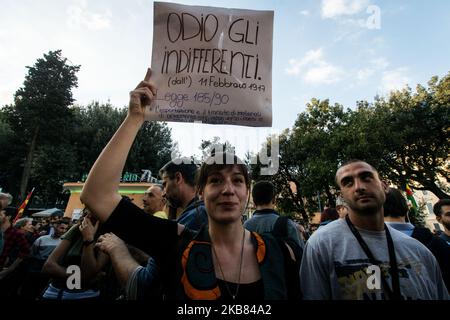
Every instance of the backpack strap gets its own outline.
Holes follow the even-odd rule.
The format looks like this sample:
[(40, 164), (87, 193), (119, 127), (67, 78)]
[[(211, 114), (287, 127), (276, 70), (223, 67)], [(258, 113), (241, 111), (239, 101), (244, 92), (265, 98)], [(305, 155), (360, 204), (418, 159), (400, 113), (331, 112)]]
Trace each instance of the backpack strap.
[(272, 233), (275, 237), (280, 237), (284, 238), (288, 236), (287, 227), (289, 218), (285, 216), (279, 216), (276, 221), (273, 228)]
[(281, 216), (277, 218), (271, 233), (275, 238), (282, 253), (284, 258), (285, 278), (287, 286), (288, 299), (296, 300), (301, 298), (301, 294), (299, 274), (300, 265), (303, 251), (301, 247), (293, 240), (288, 237), (288, 228), (289, 218), (286, 216)]

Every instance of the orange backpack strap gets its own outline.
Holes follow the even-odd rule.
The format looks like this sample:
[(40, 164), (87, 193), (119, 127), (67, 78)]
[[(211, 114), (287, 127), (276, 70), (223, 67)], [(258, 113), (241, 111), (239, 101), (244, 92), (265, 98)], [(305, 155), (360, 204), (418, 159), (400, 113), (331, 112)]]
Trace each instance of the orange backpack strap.
[(222, 295), (218, 286), (213, 263), (211, 251), (211, 245), (209, 242), (192, 240), (183, 252), (181, 261), (182, 263), (182, 273), (181, 282), (187, 297), (194, 300), (216, 300)]
[(262, 238), (259, 234), (255, 232), (251, 232), (251, 233), (256, 241), (257, 247), (256, 255), (258, 264), (264, 263), (263, 262), (266, 256), (266, 247), (265, 243)]

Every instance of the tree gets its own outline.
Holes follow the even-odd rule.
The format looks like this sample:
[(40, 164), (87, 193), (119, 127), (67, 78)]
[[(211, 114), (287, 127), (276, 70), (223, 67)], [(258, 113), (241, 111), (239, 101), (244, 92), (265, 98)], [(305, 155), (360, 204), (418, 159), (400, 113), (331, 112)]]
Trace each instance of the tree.
[[(340, 104), (330, 105), (329, 100), (312, 99), (307, 105), (306, 111), (299, 114), (292, 130), (285, 130), (279, 137), (280, 152), (279, 157), (279, 170), (273, 177), (266, 177), (274, 182), (280, 194), (277, 206), (281, 211), (290, 215), (294, 212), (300, 213), (303, 221), (307, 224), (311, 215), (320, 209), (322, 203), (334, 204), (336, 190), (334, 182), (334, 177), (338, 164), (338, 157), (340, 137), (338, 135), (339, 128), (346, 122), (347, 116)], [(258, 165), (251, 170), (257, 175)]]
[(139, 172), (143, 169), (147, 169), (152, 170), (153, 176), (157, 176), (160, 168), (171, 159), (171, 152), (173, 147), (170, 128), (167, 127), (166, 123), (163, 123), (152, 121), (145, 123), (142, 127), (137, 136), (130, 152), (126, 166), (125, 165), (125, 170), (132, 172)]
[[(25, 175), (30, 185), (36, 187), (35, 199), (40, 198), (43, 204), (57, 203), (60, 199), (64, 182), (81, 181), (83, 176), (87, 174), (100, 153), (117, 129), (127, 114), (127, 108), (116, 108), (109, 104), (92, 103), (86, 107), (68, 104), (73, 102), (69, 90), (70, 84), (76, 85), (76, 79), (74, 75), (78, 68), (72, 68), (64, 64), (65, 59), (61, 58), (59, 51), (47, 54), (31, 68), (23, 87), (16, 92), (16, 103), (0, 109), (0, 185), (13, 194), (17, 194), (25, 188), (17, 182)], [(165, 123), (155, 122), (148, 122), (143, 125), (136, 138), (131, 150), (124, 170), (140, 174), (142, 169), (149, 169), (156, 175), (158, 171), (170, 158), (172, 146), (171, 132)], [(50, 84), (41, 84), (40, 80), (50, 82), (47, 78), (56, 77), (59, 69), (61, 81), (57, 89), (53, 90)], [(57, 80), (52, 85), (58, 86)], [(13, 197), (19, 202), (18, 197)], [(64, 87), (67, 91), (63, 92)]]
[[(76, 175), (79, 179), (88, 172), (100, 153), (111, 138), (124, 119), (127, 113), (127, 108), (118, 109), (108, 104), (100, 104), (96, 101), (85, 107), (77, 107), (75, 112), (76, 116), (76, 127), (74, 137), (72, 144), (76, 146), (78, 156), (77, 159), (78, 166)], [(164, 164), (170, 160), (171, 151), (173, 146), (170, 130), (165, 123), (155, 122), (151, 121), (144, 124), (138, 134), (130, 151), (124, 170), (129, 172), (140, 173), (142, 169), (150, 169), (155, 176)]]
[(69, 107), (73, 102), (72, 89), (77, 86), (77, 79), (76, 74), (81, 66), (69, 65), (67, 59), (61, 56), (61, 50), (51, 51), (38, 60), (32, 67), (28, 67), (28, 73), (25, 78), (23, 87), (19, 88), (15, 94), (15, 104), (5, 107), (4, 111), (8, 122), (15, 134), (15, 141), (21, 148), (16, 149), (21, 152), (19, 162), (23, 167), (19, 192), (19, 200), (24, 198), (31, 174), (37, 146), (52, 145), (58, 145), (70, 132), (66, 127), (71, 123), (72, 113)]
[(212, 141), (210, 140), (202, 140), (201, 144), (199, 148), (202, 152), (202, 158), (205, 159), (214, 154), (217, 152), (229, 152), (233, 154), (235, 154), (235, 148), (229, 141), (221, 142), (220, 141), (220, 137), (216, 136), (214, 136)]
[[(127, 108), (115, 108), (109, 104), (102, 104), (94, 102), (85, 107), (75, 105), (72, 109), (74, 115), (72, 133), (64, 143), (58, 146), (40, 146), (36, 155), (33, 170), (32, 178), (40, 187), (40, 192), (43, 196), (54, 200), (61, 193), (64, 182), (81, 181), (87, 174), (100, 153), (111, 138), (127, 114)], [(153, 122), (146, 122), (139, 132), (131, 149), (125, 166), (124, 171), (140, 174), (142, 169), (150, 169), (153, 174), (157, 173), (160, 167), (170, 159), (170, 153), (172, 145), (170, 130), (165, 123)]]
[(81, 180), (83, 176), (87, 174), (100, 153), (119, 126), (126, 114), (126, 110), (115, 108), (109, 104), (101, 104), (97, 102), (93, 102), (85, 107), (76, 105), (73, 109), (74, 113), (74, 128), (71, 143), (77, 150), (77, 154), (76, 179)]
[[(418, 85), (414, 94), (409, 88), (391, 93), (388, 98), (376, 97), (374, 103), (359, 101), (355, 110), (347, 109), (338, 104), (330, 105), (329, 101), (313, 99), (307, 104), (306, 111), (299, 114), (292, 129), (284, 131), (279, 137), (280, 144), (279, 167), (278, 173), (270, 178), (277, 186), (281, 193), (279, 208), (288, 212), (294, 211), (300, 213), (304, 221), (320, 207), (319, 201), (333, 207), (338, 190), (334, 180), (336, 170), (345, 160), (358, 159), (366, 161), (378, 169), (383, 178), (403, 189), (408, 182), (413, 188), (420, 190), (429, 190), (441, 198), (449, 197), (442, 181), (450, 182), (450, 74), (440, 80), (434, 76), (429, 83), (429, 89)], [(258, 175), (260, 164), (251, 166), (254, 179), (265, 178)]]
[(1, 108), (0, 111), (0, 168), (0, 187), (5, 188), (6, 186), (6, 190), (9, 190), (8, 187), (10, 184), (11, 164), (15, 162), (11, 162), (17, 153), (15, 151), (14, 136), (14, 132), (11, 127), (7, 121), (6, 115)]
[(343, 127), (342, 155), (346, 158), (361, 158), (368, 161), (378, 169), (383, 176), (401, 188), (405, 188), (406, 183), (410, 183), (414, 189), (432, 191), (438, 198), (446, 198), (450, 196), (441, 185), (439, 178), (450, 183), (450, 164), (449, 160), (450, 150), (450, 74), (439, 81), (437, 77), (433, 77), (429, 83), (429, 88), (418, 85), (414, 93), (409, 87), (399, 91), (391, 92), (388, 98), (376, 98), (373, 104), (366, 102), (359, 102), (357, 111), (350, 111), (350, 119), (347, 125)]
[(426, 202), (422, 201), (420, 201), (416, 210), (412, 207), (411, 207), (408, 212), (408, 216), (409, 222), (413, 224), (414, 226), (418, 226), (425, 227), (426, 225), (426, 221), (427, 213), (425, 212), (426, 208)]
[(389, 170), (387, 173), (392, 182), (403, 187), (409, 182), (414, 189), (431, 191), (439, 198), (450, 198), (450, 194), (444, 192), (439, 184), (439, 178), (443, 178), (448, 184), (450, 182), (450, 73), (439, 81), (437, 77), (433, 77), (429, 83), (429, 88), (418, 85), (414, 94), (409, 88), (392, 93), (387, 100), (380, 99), (376, 102), (375, 107), (378, 123), (390, 124), (383, 132), (386, 143), (382, 158)]

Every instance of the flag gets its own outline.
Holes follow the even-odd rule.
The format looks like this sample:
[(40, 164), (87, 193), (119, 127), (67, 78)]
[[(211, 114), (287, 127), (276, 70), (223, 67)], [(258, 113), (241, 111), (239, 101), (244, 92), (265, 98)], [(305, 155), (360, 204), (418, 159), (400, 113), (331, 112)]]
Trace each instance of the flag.
[(24, 212), (25, 211), (33, 193), (35, 189), (34, 187), (29, 193), (26, 198), (23, 202), (18, 209), (18, 212), (15, 218), (14, 219), (13, 224), (19, 219), (23, 216)]
[(416, 212), (418, 208), (418, 206), (414, 198), (413, 193), (411, 189), (407, 183), (405, 189), (407, 197), (407, 198), (410, 202), (412, 206), (412, 207)]

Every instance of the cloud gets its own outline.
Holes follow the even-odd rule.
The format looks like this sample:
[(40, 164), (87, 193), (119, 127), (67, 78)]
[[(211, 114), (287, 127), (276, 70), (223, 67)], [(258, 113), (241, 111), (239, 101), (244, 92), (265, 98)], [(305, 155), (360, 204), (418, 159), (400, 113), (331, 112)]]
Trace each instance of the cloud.
[(369, 63), (363, 68), (356, 71), (356, 78), (360, 83), (365, 81), (371, 77), (376, 73), (384, 70), (389, 66), (389, 62), (383, 57), (379, 57), (374, 59), (369, 60)]
[(330, 84), (338, 82), (342, 79), (343, 71), (340, 67), (338, 67), (331, 65), (328, 64), (316, 67), (309, 69), (304, 77), (304, 81), (308, 83), (315, 84)]
[(408, 69), (404, 67), (395, 69), (383, 72), (381, 83), (381, 89), (383, 92), (387, 92), (395, 90), (399, 90), (403, 88), (413, 80), (408, 76)]
[(375, 70), (371, 68), (364, 68), (357, 71), (357, 75), (356, 76), (359, 81), (363, 81), (371, 77), (375, 72)]
[(379, 69), (385, 69), (389, 66), (389, 62), (383, 57), (379, 57), (375, 59), (372, 59), (371, 61), (372, 65), (376, 68)]
[(381, 22), (380, 7), (370, 4), (370, 0), (322, 0), (321, 15), (322, 19), (332, 19), (338, 26), (334, 33), (335, 33), (334, 42), (339, 42), (345, 39), (354, 43), (358, 43), (362, 35), (366, 33), (367, 30), (380, 29), (381, 27)]
[(369, 0), (322, 0), (322, 4), (321, 11), (322, 18), (335, 18), (344, 15), (353, 15), (359, 13), (369, 5)]
[(301, 13), (300, 14), (304, 16), (309, 16), (310, 12), (307, 10), (303, 10), (299, 12)]
[(409, 74), (409, 69), (406, 67), (389, 68), (390, 64), (386, 58), (381, 56), (373, 59), (368, 59), (367, 65), (351, 73), (356, 77), (356, 81), (351, 86), (367, 84), (369, 79), (374, 79), (374, 81), (379, 81), (378, 90), (382, 93), (388, 93), (395, 90), (401, 90), (407, 85), (411, 83), (412, 79)]
[(289, 61), (290, 67), (285, 70), (287, 74), (296, 76), (300, 74), (302, 67), (309, 64), (319, 63), (323, 60), (323, 56), (322, 49), (320, 48), (316, 50), (311, 50), (306, 53), (305, 57), (299, 60), (300, 59), (290, 59)]
[(322, 48), (318, 48), (320, 49), (308, 51), (302, 59), (289, 59), (289, 67), (285, 69), (287, 75), (302, 76), (303, 81), (307, 83), (316, 85), (319, 84), (329, 84), (337, 82), (341, 80), (344, 73), (343, 68), (335, 66), (325, 60), (323, 54)]
[(363, 82), (371, 77), (377, 72), (385, 70), (389, 65), (389, 62), (383, 57), (377, 57), (379, 58), (371, 59), (369, 62), (368, 66), (365, 67), (356, 71), (356, 77), (359, 82)]
[(67, 22), (70, 27), (75, 29), (82, 28), (86, 28), (90, 30), (97, 30), (106, 29), (110, 28), (112, 15), (111, 10), (107, 9), (102, 13), (95, 13), (88, 10), (87, 6), (86, 1), (81, 1), (76, 5), (72, 5), (66, 10), (69, 16)]
[(13, 94), (10, 90), (6, 89), (0, 88), (0, 106), (7, 105), (5, 104), (12, 103), (12, 99)]

